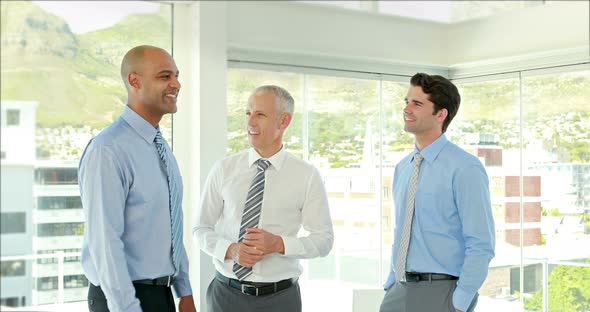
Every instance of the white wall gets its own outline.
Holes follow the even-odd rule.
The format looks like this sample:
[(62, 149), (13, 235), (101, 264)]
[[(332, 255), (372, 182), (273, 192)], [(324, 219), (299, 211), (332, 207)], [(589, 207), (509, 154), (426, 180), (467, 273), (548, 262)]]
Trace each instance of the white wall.
[(565, 1), (539, 6), (535, 6), (507, 12), (490, 18), (474, 20), (452, 25), (448, 31), (448, 37), (451, 44), (445, 47), (447, 56), (446, 64), (451, 65), (463, 63), (533, 54), (538, 55), (542, 52), (583, 48), (588, 49), (590, 37), (590, 2), (586, 1), (569, 2)]
[(227, 70), (226, 39), (226, 8), (223, 2), (200, 1), (191, 3), (175, 3), (174, 38), (174, 57), (180, 72), (181, 90), (179, 97), (179, 108), (173, 119), (173, 133), (174, 151), (183, 177), (184, 187), (183, 209), (184, 217), (184, 242), (189, 258), (191, 282), (194, 298), (198, 311), (205, 311), (205, 295), (207, 286), (212, 279), (215, 271), (210, 257), (201, 252), (198, 245), (192, 240), (192, 227), (194, 223), (194, 216), (199, 207), (201, 188), (214, 162), (224, 157), (226, 152), (226, 74)]
[(341, 59), (335, 66), (341, 65), (354, 69), (357, 63), (372, 62), (382, 67), (382, 72), (393, 73), (387, 69), (396, 70), (390, 64), (415, 64), (447, 67), (453, 65), (493, 59), (520, 56), (547, 51), (581, 48), (588, 50), (589, 41), (588, 24), (588, 2), (552, 3), (547, 5), (525, 8), (492, 16), (488, 18), (455, 24), (444, 24), (391, 16), (381, 16), (370, 13), (292, 2), (240, 2), (227, 3), (227, 36), (230, 59), (263, 62), (278, 62), (321, 67), (322, 63), (332, 65), (331, 59)]
[(331, 56), (340, 56), (353, 58), (428, 64), (445, 64), (445, 55), (436, 48), (443, 45), (445, 27), (441, 24), (379, 15), (336, 8), (289, 2), (253, 2), (237, 1), (228, 3), (228, 44), (230, 48), (238, 48), (259, 49), (273, 51), (283, 51)]

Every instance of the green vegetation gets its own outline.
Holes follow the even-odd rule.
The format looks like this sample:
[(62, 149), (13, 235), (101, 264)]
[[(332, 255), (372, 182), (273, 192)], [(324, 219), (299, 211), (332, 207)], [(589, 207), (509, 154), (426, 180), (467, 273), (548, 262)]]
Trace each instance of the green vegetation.
[(159, 14), (144, 14), (132, 15), (110, 28), (80, 35), (72, 33), (68, 25), (60, 18), (44, 11), (30, 1), (1, 1), (2, 25), (1, 96), (2, 100), (26, 100), (38, 102), (37, 117), (37, 128), (58, 128), (66, 125), (77, 127), (87, 125), (97, 129), (101, 129), (112, 122), (120, 113), (126, 101), (126, 93), (123, 85), (119, 78), (119, 68), (122, 54), (135, 45), (144, 44), (153, 44), (169, 50), (171, 41), (170, 6), (162, 5)]
[[(557, 266), (552, 272), (549, 277), (549, 292), (548, 296), (549, 306), (547, 310), (557, 312), (582, 311), (586, 311), (590, 310), (590, 268), (583, 267), (561, 266)], [(525, 300), (525, 309), (531, 311), (542, 311), (542, 289), (534, 294), (534, 296)]]

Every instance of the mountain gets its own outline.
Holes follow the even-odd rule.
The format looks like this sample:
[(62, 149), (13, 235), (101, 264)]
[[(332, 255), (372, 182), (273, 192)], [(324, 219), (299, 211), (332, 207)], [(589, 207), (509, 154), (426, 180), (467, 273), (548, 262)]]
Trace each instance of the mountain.
[(163, 5), (159, 13), (130, 15), (122, 21), (107, 29), (79, 35), (72, 33), (67, 23), (61, 18), (43, 10), (32, 2), (16, 1), (1, 1), (1, 100), (32, 100), (38, 102), (37, 119), (37, 127), (59, 127), (65, 125), (79, 126), (88, 125), (94, 128), (103, 128), (119, 115), (126, 101), (126, 92), (119, 76), (119, 67), (122, 56), (129, 48), (141, 44), (157, 45), (169, 50), (171, 42), (170, 5)]

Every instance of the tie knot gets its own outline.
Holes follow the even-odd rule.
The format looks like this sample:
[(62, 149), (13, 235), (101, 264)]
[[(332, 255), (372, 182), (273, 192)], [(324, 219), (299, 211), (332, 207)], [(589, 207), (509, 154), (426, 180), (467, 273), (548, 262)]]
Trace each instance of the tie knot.
[(423, 156), (419, 153), (416, 153), (414, 156), (414, 161), (416, 162), (416, 166), (419, 166), (422, 160), (423, 160)]
[(259, 170), (266, 171), (264, 170), (268, 169), (271, 164), (270, 161), (269, 161), (265, 159), (260, 159), (259, 158), (258, 163)]

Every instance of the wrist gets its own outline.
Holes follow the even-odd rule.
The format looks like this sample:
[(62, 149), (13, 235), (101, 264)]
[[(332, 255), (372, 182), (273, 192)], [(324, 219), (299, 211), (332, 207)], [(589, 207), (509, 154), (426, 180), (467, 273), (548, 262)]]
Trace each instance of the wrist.
[(226, 251), (225, 260), (235, 260), (237, 254), (237, 250), (238, 244), (236, 243), (231, 243)]
[(274, 250), (275, 252), (280, 254), (284, 254), (284, 243), (282, 237), (278, 235), (275, 235), (274, 238)]

